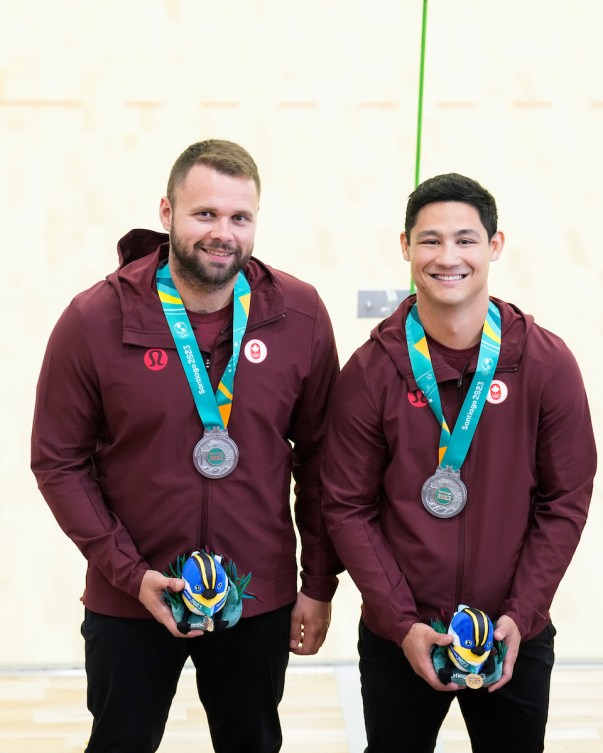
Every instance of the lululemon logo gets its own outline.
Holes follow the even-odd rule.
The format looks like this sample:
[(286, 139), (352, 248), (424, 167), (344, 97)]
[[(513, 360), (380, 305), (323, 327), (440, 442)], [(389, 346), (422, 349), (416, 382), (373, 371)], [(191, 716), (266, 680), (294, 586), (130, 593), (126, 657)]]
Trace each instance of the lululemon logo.
[(508, 388), (505, 383), (499, 380), (493, 380), (490, 387), (487, 397), (487, 401), (492, 404), (499, 404), (505, 401), (508, 395)]
[(162, 349), (148, 349), (144, 356), (144, 363), (149, 370), (156, 371), (162, 370), (167, 365), (168, 359), (167, 353)]
[(245, 356), (250, 363), (261, 363), (267, 358), (267, 347), (261, 340), (253, 339), (246, 344), (244, 351)]
[(427, 401), (424, 394), (421, 390), (418, 389), (408, 393), (408, 400), (413, 407), (419, 408), (423, 408), (428, 405)]

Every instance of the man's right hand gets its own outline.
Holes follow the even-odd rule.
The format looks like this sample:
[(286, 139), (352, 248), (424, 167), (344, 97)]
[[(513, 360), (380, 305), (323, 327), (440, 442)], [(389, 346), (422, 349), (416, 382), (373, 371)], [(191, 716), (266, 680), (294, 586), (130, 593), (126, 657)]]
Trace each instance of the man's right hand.
[(415, 623), (402, 642), (401, 647), (413, 670), (433, 688), (440, 691), (454, 691), (459, 690), (459, 685), (455, 683), (443, 684), (439, 679), (434, 668), (431, 655), (433, 646), (446, 646), (453, 642), (453, 637), (448, 634), (439, 633), (429, 626), (422, 623)]
[(163, 592), (166, 588), (174, 592), (181, 592), (184, 587), (184, 580), (176, 578), (170, 578), (157, 571), (147, 570), (142, 581), (139, 594), (139, 600), (157, 621), (164, 625), (173, 636), (179, 638), (193, 638), (203, 635), (205, 631), (197, 630), (192, 630), (185, 635), (179, 631), (169, 606), (163, 599)]

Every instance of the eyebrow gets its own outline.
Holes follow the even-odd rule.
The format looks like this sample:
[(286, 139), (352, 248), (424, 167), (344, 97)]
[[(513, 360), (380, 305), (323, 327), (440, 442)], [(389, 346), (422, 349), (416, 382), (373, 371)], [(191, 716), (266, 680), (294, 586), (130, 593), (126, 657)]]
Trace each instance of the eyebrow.
[[(215, 207), (208, 205), (200, 205), (196, 206), (192, 206), (190, 210), (192, 214), (203, 212), (209, 212), (216, 213), (221, 210)], [(236, 210), (231, 213), (231, 217), (232, 216), (240, 215), (252, 218), (256, 215), (253, 210), (247, 209), (243, 209), (239, 210)]]
[[(471, 228), (466, 228), (454, 232), (454, 237), (458, 237), (462, 236), (469, 235), (480, 238), (480, 234), (478, 231)], [(443, 234), (441, 232), (435, 229), (431, 229), (427, 230), (421, 231), (417, 234), (417, 239), (419, 239), (431, 236), (440, 236)]]

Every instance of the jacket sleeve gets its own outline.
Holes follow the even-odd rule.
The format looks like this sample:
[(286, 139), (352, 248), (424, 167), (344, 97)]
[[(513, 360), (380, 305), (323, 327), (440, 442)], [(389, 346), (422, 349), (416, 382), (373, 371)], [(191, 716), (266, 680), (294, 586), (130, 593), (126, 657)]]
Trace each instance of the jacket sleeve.
[(520, 557), (508, 598), (502, 607), (501, 613), (509, 615), (517, 624), (522, 636), (532, 636), (540, 623), (547, 619), (554, 595), (578, 545), (587, 518), (596, 467), (596, 451), (588, 403), (579, 369), (573, 356), (566, 347), (562, 346), (542, 395), (536, 452), (537, 484), (532, 503), (532, 520)]
[(354, 354), (338, 378), (331, 405), (330, 419), (323, 471), (323, 513), (337, 551), (349, 573), (362, 595), (364, 604), (376, 618), (382, 632), (399, 646), (414, 623), (419, 621), (413, 596), (382, 529), (379, 503), (383, 476), (386, 471), (389, 453), (382, 427), (381, 411), (374, 402), (358, 356)]
[(31, 446), (31, 466), (40, 490), (61, 528), (77, 546), (88, 561), (100, 570), (114, 586), (137, 599), (143, 574), (148, 569), (124, 526), (106, 505), (96, 479), (93, 460), (94, 452), (103, 440), (103, 409), (100, 385), (88, 344), (84, 325), (76, 301), (72, 303), (60, 318), (49, 339), (37, 387)]
[(337, 587), (337, 574), (343, 569), (326, 529), (321, 510), (321, 497), (320, 466), (325, 439), (328, 402), (339, 368), (336, 346), (331, 322), (323, 302), (317, 295), (317, 309), (313, 328), (310, 359), (311, 365), (295, 407), (292, 419), (290, 438), (294, 444), (293, 449), (292, 472), (295, 483), (294, 490), (294, 513), (300, 541), (301, 555), (301, 591), (311, 598), (326, 602), (331, 600)]

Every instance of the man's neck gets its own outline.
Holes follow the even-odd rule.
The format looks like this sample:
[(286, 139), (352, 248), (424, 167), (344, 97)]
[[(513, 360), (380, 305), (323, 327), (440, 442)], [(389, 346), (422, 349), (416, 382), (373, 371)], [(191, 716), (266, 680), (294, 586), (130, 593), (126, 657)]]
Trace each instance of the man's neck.
[(204, 314), (211, 313), (222, 309), (229, 305), (233, 299), (234, 279), (220, 286), (191, 281), (179, 274), (170, 264), (170, 274), (185, 308), (191, 312)]
[(461, 350), (471, 348), (480, 342), (488, 307), (488, 299), (471, 307), (464, 306), (458, 309), (452, 306), (434, 307), (429, 304), (425, 305), (419, 296), (417, 302), (419, 315), (423, 328), (428, 335), (441, 344), (452, 349)]

